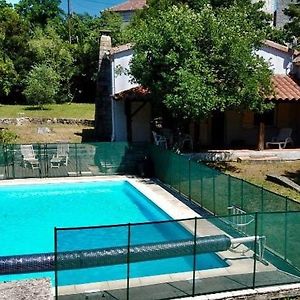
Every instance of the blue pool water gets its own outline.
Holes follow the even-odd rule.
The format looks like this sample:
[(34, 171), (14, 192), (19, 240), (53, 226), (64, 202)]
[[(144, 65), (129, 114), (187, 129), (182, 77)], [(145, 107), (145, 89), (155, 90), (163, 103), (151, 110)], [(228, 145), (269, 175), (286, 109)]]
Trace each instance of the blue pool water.
[[(126, 181), (100, 181), (94, 182), (8, 186), (0, 187), (0, 225), (1, 239), (0, 256), (54, 252), (54, 227), (73, 227), (135, 223), (152, 221), (171, 220), (168, 215)], [(128, 230), (126, 226), (119, 227), (64, 231), (58, 231), (58, 251), (65, 251), (104, 248), (120, 246), (126, 246), (128, 239)], [(173, 222), (141, 225), (131, 227), (131, 246), (146, 243), (160, 242), (191, 238), (191, 234), (180, 225)], [(75, 284), (126, 278), (126, 265), (117, 265), (115, 266), (101, 267), (68, 271), (59, 271), (59, 285)], [(188, 271), (192, 269), (193, 261), (192, 257), (187, 257), (165, 259), (131, 264), (130, 277), (138, 277)], [(228, 266), (215, 253), (197, 255), (197, 268), (201, 270)], [(53, 272), (0, 276), (0, 281), (24, 278), (41, 277), (47, 276), (53, 278)]]

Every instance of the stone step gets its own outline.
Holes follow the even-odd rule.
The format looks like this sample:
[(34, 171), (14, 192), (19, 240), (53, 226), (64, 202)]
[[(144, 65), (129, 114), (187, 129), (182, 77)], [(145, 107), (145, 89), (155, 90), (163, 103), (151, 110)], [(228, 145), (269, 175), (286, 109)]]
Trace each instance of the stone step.
[(241, 156), (237, 158), (237, 162), (244, 163), (242, 162), (253, 163), (271, 163), (275, 161), (281, 161), (281, 158), (280, 158), (276, 156)]
[(284, 176), (269, 174), (267, 174), (267, 179), (276, 183), (278, 183), (282, 185), (286, 186), (295, 190), (299, 192), (300, 192), (300, 186), (293, 181), (288, 178)]

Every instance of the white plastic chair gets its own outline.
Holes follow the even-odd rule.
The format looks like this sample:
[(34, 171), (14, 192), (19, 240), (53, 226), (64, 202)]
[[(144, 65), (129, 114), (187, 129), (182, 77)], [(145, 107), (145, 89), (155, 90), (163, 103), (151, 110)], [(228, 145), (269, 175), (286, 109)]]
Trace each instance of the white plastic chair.
[(69, 144), (57, 144), (57, 151), (55, 155), (54, 154), (50, 161), (51, 165), (51, 168), (57, 168), (62, 164), (64, 164), (66, 167), (68, 164), (69, 156), (68, 158), (69, 152)]
[(272, 137), (271, 141), (266, 143), (266, 148), (269, 148), (270, 145), (275, 145), (279, 147), (279, 149), (281, 149), (286, 148), (287, 144), (289, 144), (293, 145), (294, 143), (291, 137), (292, 131), (292, 129), (290, 128), (281, 128), (277, 136), (276, 137)]
[(40, 167), (38, 159), (37, 159), (32, 145), (31, 144), (29, 145), (21, 145), (20, 148), (22, 156), (24, 166), (26, 167), (28, 165), (33, 169), (37, 169)]
[(162, 135), (157, 134), (155, 131), (152, 131), (154, 141), (155, 145), (165, 147), (163, 148), (167, 149), (167, 141), (166, 137), (165, 137)]
[(188, 134), (184, 134), (181, 140), (181, 148), (184, 148), (186, 144), (187, 145), (188, 145), (189, 148), (192, 152), (193, 148), (193, 142), (192, 137)]

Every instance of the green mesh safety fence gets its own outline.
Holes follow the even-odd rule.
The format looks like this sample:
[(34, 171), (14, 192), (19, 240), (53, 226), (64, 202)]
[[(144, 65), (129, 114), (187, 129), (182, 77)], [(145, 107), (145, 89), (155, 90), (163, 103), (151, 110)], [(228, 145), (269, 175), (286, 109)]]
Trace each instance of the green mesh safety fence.
[[(262, 213), (176, 220), (85, 228), (55, 229), (56, 282), (56, 299), (65, 300), (76, 296), (83, 299), (98, 297), (118, 299), (168, 299), (267, 286), (300, 282), (300, 262), (298, 251), (300, 244), (297, 233), (300, 229), (300, 212), (269, 212)], [(219, 265), (214, 265), (217, 260)]]
[[(258, 235), (265, 237), (266, 255), (266, 259), (281, 270), (292, 275), (289, 279), (284, 276), (280, 277), (269, 278), (271, 284), (282, 284), (296, 282), (299, 278), (300, 263), (299, 252), (300, 243), (296, 233), (300, 230), (300, 212), (267, 212), (265, 213), (258, 213), (257, 223)], [(266, 278), (262, 278), (256, 282), (256, 286), (264, 286)]]
[(84, 176), (97, 175), (122, 174), (138, 174), (141, 172), (140, 167), (144, 160), (147, 153), (147, 145), (143, 143), (92, 143), (82, 144), (61, 143), (57, 144), (41, 144), (19, 145), (5, 145), (0, 147), (0, 179), (47, 177)]
[(231, 176), (209, 167), (200, 162), (194, 161), (192, 157), (182, 155), (153, 146), (150, 149), (151, 157), (154, 164), (155, 172), (155, 176), (159, 179), (198, 204), (208, 211), (216, 215), (223, 215), (230, 214), (230, 207), (236, 207), (248, 213), (261, 212), (288, 211), (300, 211), (300, 204), (297, 202), (246, 181)]

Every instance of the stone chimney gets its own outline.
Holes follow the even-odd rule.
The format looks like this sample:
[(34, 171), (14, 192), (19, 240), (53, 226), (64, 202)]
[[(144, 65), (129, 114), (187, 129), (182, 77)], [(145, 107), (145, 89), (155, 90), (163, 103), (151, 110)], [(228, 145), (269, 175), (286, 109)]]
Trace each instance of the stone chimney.
[(109, 52), (112, 46), (111, 39), (109, 35), (109, 31), (102, 31), (101, 34), (99, 52), (99, 60), (97, 80), (97, 87), (95, 103), (95, 129), (96, 139), (102, 141), (110, 141), (112, 129), (111, 106), (111, 94), (112, 88), (111, 75), (111, 65), (110, 61)]

